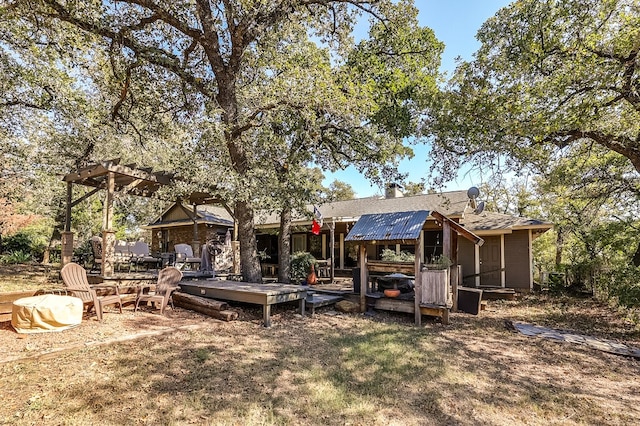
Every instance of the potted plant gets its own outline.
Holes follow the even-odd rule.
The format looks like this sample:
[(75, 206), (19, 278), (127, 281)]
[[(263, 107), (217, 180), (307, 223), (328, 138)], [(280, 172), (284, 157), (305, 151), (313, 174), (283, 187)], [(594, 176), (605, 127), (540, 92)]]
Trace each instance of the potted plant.
[(445, 255), (439, 255), (431, 258), (431, 259), (426, 265), (427, 269), (432, 270), (448, 270), (451, 265), (452, 265), (452, 261)]
[(296, 252), (291, 256), (290, 267), (290, 274), (291, 282), (295, 283), (297, 282), (306, 283), (306, 277), (310, 272), (311, 266), (316, 264), (316, 260), (314, 256), (307, 252)]

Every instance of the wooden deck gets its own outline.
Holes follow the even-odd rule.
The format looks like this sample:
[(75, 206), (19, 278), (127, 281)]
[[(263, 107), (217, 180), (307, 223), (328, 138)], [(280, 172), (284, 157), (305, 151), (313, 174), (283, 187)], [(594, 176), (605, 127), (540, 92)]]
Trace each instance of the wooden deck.
[(275, 283), (265, 284), (259, 284), (236, 281), (218, 280), (197, 280), (187, 281), (183, 280), (179, 284), (181, 291), (190, 294), (208, 298), (256, 304), (263, 306), (263, 323), (266, 328), (271, 326), (270, 316), (271, 306), (278, 303), (282, 303), (299, 300), (300, 312), (304, 317), (305, 309), (305, 300), (307, 296), (307, 287), (301, 286)]

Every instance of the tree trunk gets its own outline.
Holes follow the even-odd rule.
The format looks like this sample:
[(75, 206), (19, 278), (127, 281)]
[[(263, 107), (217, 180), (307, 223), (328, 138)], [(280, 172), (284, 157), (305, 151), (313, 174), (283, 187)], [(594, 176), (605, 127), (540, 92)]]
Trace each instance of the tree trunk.
[(229, 306), (227, 302), (197, 296), (186, 293), (179, 292), (175, 292), (172, 296), (175, 305), (181, 307), (185, 307), (186, 305), (190, 305), (201, 306), (205, 309), (212, 311), (224, 311), (229, 309)]
[(278, 238), (278, 253), (279, 257), (278, 264), (278, 281), (282, 283), (290, 283), (290, 268), (291, 246), (291, 210), (289, 207), (285, 207), (282, 211), (280, 217), (280, 232)]
[(243, 201), (238, 201), (235, 205), (235, 213), (238, 226), (238, 235), (240, 243), (240, 256), (242, 276), (244, 281), (252, 283), (262, 283), (262, 278), (259, 260), (257, 253), (257, 246), (254, 222), (254, 213), (252, 207), (249, 202)]
[(636, 249), (632, 259), (632, 264), (636, 267), (640, 266), (640, 243), (639, 243)]
[(562, 262), (563, 247), (564, 241), (564, 234), (563, 230), (560, 226), (557, 230), (556, 245), (556, 252), (555, 261), (556, 269), (560, 269), (559, 268)]

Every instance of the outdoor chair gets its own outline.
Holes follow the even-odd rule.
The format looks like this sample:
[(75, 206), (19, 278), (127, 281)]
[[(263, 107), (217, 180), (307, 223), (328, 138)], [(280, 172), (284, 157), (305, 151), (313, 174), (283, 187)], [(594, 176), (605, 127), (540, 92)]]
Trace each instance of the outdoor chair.
[(80, 298), (83, 302), (83, 306), (87, 306), (87, 314), (95, 307), (98, 320), (102, 321), (103, 307), (108, 305), (115, 304), (119, 306), (120, 313), (122, 313), (122, 303), (117, 286), (113, 285), (100, 285), (100, 287), (107, 288), (111, 288), (115, 289), (115, 294), (111, 294), (103, 296), (98, 296), (95, 289), (89, 285), (86, 270), (81, 266), (75, 263), (69, 263), (62, 268), (61, 275), (64, 285), (73, 296)]
[[(191, 246), (187, 244), (177, 244), (173, 247), (176, 253), (176, 266), (182, 268), (189, 265), (190, 269), (198, 269), (201, 263), (201, 258), (197, 257), (194, 257), (193, 251)], [(194, 268), (194, 265), (198, 267)]]
[(132, 256), (131, 261), (132, 265), (135, 265), (137, 271), (138, 266), (141, 265), (145, 266), (148, 271), (151, 264), (153, 266), (158, 269), (161, 259), (156, 257), (151, 256), (149, 247), (147, 243), (143, 241), (136, 241), (131, 248), (131, 252)]
[(330, 277), (331, 263), (331, 258), (327, 258), (329, 259), (318, 261), (318, 277), (321, 278), (326, 278)]
[(172, 294), (178, 287), (177, 285), (182, 278), (182, 272), (178, 269), (174, 267), (168, 267), (163, 269), (159, 272), (157, 284), (154, 292), (146, 294), (141, 291), (140, 292), (137, 297), (134, 312), (138, 310), (139, 302), (152, 302), (155, 306), (160, 308), (160, 314), (162, 315), (166, 306), (170, 303), (173, 310), (174, 308)]

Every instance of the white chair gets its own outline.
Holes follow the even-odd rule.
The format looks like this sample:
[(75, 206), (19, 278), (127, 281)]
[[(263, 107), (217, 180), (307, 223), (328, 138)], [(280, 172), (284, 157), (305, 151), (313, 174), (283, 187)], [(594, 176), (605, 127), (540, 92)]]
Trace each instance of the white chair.
[(177, 244), (173, 247), (176, 253), (176, 266), (180, 269), (187, 267), (193, 269), (198, 269), (201, 263), (201, 258), (197, 257), (194, 257), (193, 248), (188, 244)]
[(122, 265), (128, 266), (130, 272), (132, 263), (132, 255), (130, 251), (130, 245), (125, 241), (120, 240), (115, 243), (114, 249), (114, 265), (119, 271)]
[(158, 269), (161, 259), (151, 256), (149, 247), (147, 243), (143, 241), (136, 241), (131, 248), (132, 260), (132, 264), (135, 264), (136, 268), (140, 265), (144, 265), (148, 271), (150, 265), (152, 265)]

